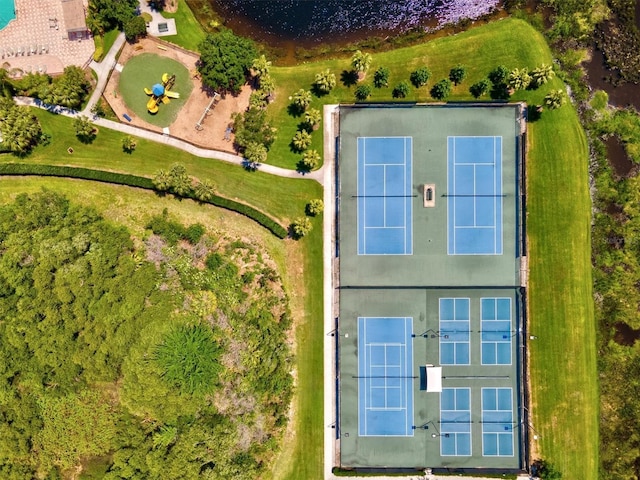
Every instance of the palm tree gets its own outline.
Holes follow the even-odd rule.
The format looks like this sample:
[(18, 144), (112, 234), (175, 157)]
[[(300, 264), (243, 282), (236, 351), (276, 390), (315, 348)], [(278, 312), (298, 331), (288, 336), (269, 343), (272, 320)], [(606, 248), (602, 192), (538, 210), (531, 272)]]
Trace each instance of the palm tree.
[(197, 199), (204, 202), (210, 201), (215, 195), (215, 188), (213, 184), (210, 180), (206, 179), (201, 182), (199, 182), (195, 185), (194, 192)]
[(311, 231), (312, 227), (312, 223), (308, 217), (300, 217), (295, 220), (291, 225), (291, 231), (294, 238), (298, 239), (305, 236)]
[(556, 109), (560, 107), (565, 103), (566, 99), (563, 90), (552, 90), (545, 96), (544, 101), (545, 105), (551, 110)]
[(94, 126), (88, 118), (88, 117), (82, 115), (77, 117), (74, 121), (74, 126), (76, 135), (81, 141), (86, 142), (90, 142), (95, 138), (96, 134), (96, 130)]
[(531, 82), (531, 78), (526, 68), (520, 69), (516, 68), (510, 72), (507, 81), (509, 87), (515, 90), (523, 90), (527, 88)]
[(304, 121), (307, 126), (313, 130), (317, 130), (322, 119), (321, 113), (318, 109), (312, 108), (305, 112)]
[(312, 100), (312, 96), (311, 92), (303, 89), (299, 89), (293, 96), (293, 104), (300, 110), (304, 110), (308, 107)]
[(551, 65), (543, 64), (531, 71), (532, 80), (535, 86), (538, 87), (546, 83), (556, 75)]
[(269, 71), (272, 63), (266, 59), (264, 54), (259, 57), (253, 60), (251, 68), (255, 76), (261, 78), (264, 76), (269, 75)]
[(301, 166), (306, 170), (312, 170), (318, 167), (320, 163), (320, 154), (315, 150), (308, 150), (303, 153), (301, 162)]
[(351, 64), (354, 70), (358, 75), (358, 81), (362, 80), (365, 77), (366, 73), (370, 66), (372, 61), (372, 56), (368, 53), (364, 53), (360, 50), (356, 50), (351, 59)]
[(244, 155), (247, 160), (253, 164), (260, 164), (265, 162), (267, 158), (267, 150), (265, 146), (261, 143), (255, 142), (250, 142), (245, 149)]
[(311, 142), (311, 135), (305, 129), (297, 131), (292, 140), (292, 146), (296, 151), (301, 152), (307, 149)]
[(168, 191), (171, 186), (171, 176), (166, 170), (162, 169), (157, 172), (152, 181), (155, 188), (159, 191)]
[(129, 135), (122, 138), (122, 145), (123, 149), (126, 153), (130, 153), (134, 151), (137, 145), (136, 140), (131, 136)]
[(317, 92), (325, 94), (330, 92), (334, 88), (336, 84), (336, 77), (334, 73), (331, 73), (329, 69), (328, 69), (315, 75), (314, 86)]

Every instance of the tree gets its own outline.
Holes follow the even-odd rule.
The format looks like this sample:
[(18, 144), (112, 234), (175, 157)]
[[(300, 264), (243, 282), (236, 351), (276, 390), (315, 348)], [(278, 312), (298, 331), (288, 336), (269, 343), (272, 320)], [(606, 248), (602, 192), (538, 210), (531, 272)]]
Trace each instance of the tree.
[(430, 95), (437, 100), (444, 100), (450, 95), (452, 87), (452, 82), (448, 79), (442, 79), (433, 86), (430, 91)]
[(413, 85), (417, 88), (426, 85), (431, 75), (430, 70), (425, 66), (423, 66), (414, 71), (410, 75), (410, 80)]
[(503, 65), (499, 65), (490, 72), (488, 76), (489, 80), (495, 85), (506, 84), (509, 74), (509, 70)]
[(155, 188), (159, 191), (168, 191), (171, 186), (171, 177), (167, 171), (161, 168), (156, 174), (152, 180)]
[(453, 82), (456, 86), (463, 81), (466, 76), (467, 71), (465, 66), (459, 64), (450, 69), (449, 78), (451, 82)]
[(390, 72), (389, 68), (381, 66), (374, 72), (374, 76), (373, 83), (376, 88), (380, 88), (387, 87), (389, 78)]
[(250, 107), (245, 113), (238, 113), (233, 116), (233, 129), (235, 133), (235, 142), (238, 147), (244, 148), (252, 142), (262, 143), (268, 149), (272, 145), (276, 138), (276, 129), (269, 124), (266, 119), (266, 110), (254, 107)]
[(252, 41), (235, 35), (228, 29), (215, 34), (209, 34), (199, 46), (201, 54), (197, 66), (199, 72), (205, 85), (217, 91), (228, 91), (235, 94), (239, 93), (245, 81), (257, 52)]
[(146, 24), (145, 20), (140, 16), (135, 16), (125, 21), (123, 27), (126, 39), (130, 41), (134, 41), (141, 37), (145, 37), (147, 33)]
[(292, 98), (294, 107), (300, 111), (304, 111), (308, 107), (312, 100), (312, 96), (311, 92), (300, 88), (297, 92), (295, 92)]
[(322, 213), (324, 209), (324, 204), (322, 200), (320, 199), (313, 199), (307, 204), (306, 209), (306, 213), (310, 216), (316, 216)]
[(128, 153), (132, 153), (135, 149), (137, 145), (135, 138), (129, 135), (122, 138), (122, 147), (124, 152)]
[(327, 69), (322, 72), (316, 74), (313, 86), (318, 94), (327, 94), (335, 87), (336, 83), (336, 75)]
[(319, 166), (320, 162), (320, 154), (315, 150), (306, 150), (303, 154), (300, 163), (301, 170), (310, 171), (315, 169)]
[(87, 25), (94, 34), (104, 34), (104, 32), (115, 28), (122, 29), (125, 23), (130, 19), (135, 16), (136, 9), (139, 4), (138, 0), (90, 0), (88, 4), (88, 12)]
[(404, 98), (408, 95), (410, 91), (410, 87), (408, 82), (407, 81), (403, 81), (399, 83), (398, 83), (394, 89), (393, 88), (392, 94), (393, 98)]
[(310, 219), (307, 217), (300, 217), (292, 222), (290, 228), (293, 238), (298, 239), (302, 238), (309, 233), (312, 229), (312, 225)]
[(264, 74), (259, 77), (259, 82), (260, 90), (265, 94), (267, 98), (272, 97), (275, 90), (275, 82), (271, 76), (272, 75)]
[(261, 78), (270, 74), (270, 69), (272, 62), (268, 61), (264, 54), (252, 60), (251, 69), (256, 77)]
[(305, 130), (298, 130), (295, 134), (292, 140), (292, 146), (295, 151), (301, 152), (307, 149), (311, 143), (311, 135)]
[(474, 98), (478, 98), (488, 93), (491, 86), (491, 82), (486, 78), (485, 78), (470, 86), (469, 90), (471, 94), (472, 94)]
[(304, 115), (304, 121), (306, 125), (309, 129), (314, 131), (317, 130), (322, 120), (322, 115), (319, 109), (311, 108), (306, 111)]
[(351, 59), (351, 65), (353, 69), (358, 75), (358, 81), (362, 80), (365, 77), (366, 73), (370, 66), (372, 61), (372, 56), (368, 53), (364, 53), (360, 50), (356, 50)]
[(12, 152), (19, 155), (24, 155), (30, 152), (41, 140), (43, 136), (41, 125), (37, 117), (33, 116), (28, 109), (24, 107), (19, 107), (14, 104), (12, 99), (5, 97), (0, 97), (0, 131), (2, 135), (2, 146)]
[(556, 75), (551, 65), (542, 64), (531, 71), (531, 75), (532, 79), (532, 84), (537, 88), (545, 84)]
[(262, 143), (252, 142), (246, 146), (244, 154), (245, 158), (250, 162), (255, 165), (257, 165), (265, 162), (267, 158), (267, 149)]
[(371, 94), (371, 86), (367, 84), (363, 84), (359, 86), (355, 89), (354, 93), (356, 100), (361, 101), (365, 101)]
[(523, 90), (527, 88), (531, 82), (531, 78), (526, 68), (518, 69), (520, 68), (515, 68), (510, 72), (507, 80), (507, 84), (511, 89), (516, 90)]
[(213, 199), (215, 195), (215, 188), (213, 183), (210, 180), (206, 179), (202, 181), (195, 184), (194, 191), (195, 196), (199, 201), (207, 202)]
[(544, 101), (545, 105), (551, 110), (559, 108), (565, 103), (566, 99), (565, 95), (562, 89), (557, 90), (552, 90), (545, 96)]
[(192, 190), (192, 181), (188, 174), (184, 165), (176, 163), (171, 166), (171, 167), (168, 173), (170, 180), (170, 186), (169, 190), (179, 196), (186, 197)]
[(87, 116), (81, 115), (74, 118), (74, 127), (76, 135), (83, 143), (90, 143), (95, 139), (96, 135), (96, 129)]

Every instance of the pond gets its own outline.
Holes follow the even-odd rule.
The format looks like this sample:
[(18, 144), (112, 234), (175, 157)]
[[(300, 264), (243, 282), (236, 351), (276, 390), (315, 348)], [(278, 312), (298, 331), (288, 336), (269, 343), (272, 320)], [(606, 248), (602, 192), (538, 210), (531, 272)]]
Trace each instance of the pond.
[(501, 0), (300, 0), (208, 0), (214, 10), (221, 15), (226, 25), (238, 33), (272, 44), (281, 44), (294, 41), (306, 46), (328, 41), (333, 42), (403, 31), (418, 27), (434, 27), (457, 22), (466, 18), (476, 18), (491, 12), (499, 6)]

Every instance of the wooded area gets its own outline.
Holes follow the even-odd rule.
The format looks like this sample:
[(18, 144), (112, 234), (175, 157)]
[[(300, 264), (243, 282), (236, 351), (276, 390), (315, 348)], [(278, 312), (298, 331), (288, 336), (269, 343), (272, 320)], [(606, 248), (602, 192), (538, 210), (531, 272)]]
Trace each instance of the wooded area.
[(122, 479), (256, 478), (272, 459), (286, 421), (292, 388), (290, 348), (286, 337), (291, 324), (287, 301), (278, 274), (266, 254), (254, 245), (205, 233), (198, 224), (186, 227), (172, 220), (168, 212), (150, 219), (143, 246), (135, 246), (127, 230), (104, 220), (95, 210), (75, 205), (58, 194), (46, 191), (33, 195), (20, 194), (14, 203), (0, 207), (0, 310), (4, 321), (0, 325), (0, 472), (2, 479), (53, 478), (89, 462), (99, 478)]

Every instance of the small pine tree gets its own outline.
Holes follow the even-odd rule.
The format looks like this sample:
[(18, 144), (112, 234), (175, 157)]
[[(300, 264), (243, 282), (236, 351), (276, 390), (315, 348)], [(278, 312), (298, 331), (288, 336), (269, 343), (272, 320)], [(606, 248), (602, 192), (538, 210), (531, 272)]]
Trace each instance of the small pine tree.
[(430, 91), (430, 95), (437, 100), (444, 100), (450, 95), (452, 87), (452, 82), (448, 79), (442, 79), (433, 86)]
[(458, 64), (451, 69), (449, 74), (449, 78), (451, 82), (453, 82), (456, 86), (463, 81), (466, 76), (466, 67), (460, 64)]
[(478, 98), (486, 94), (491, 86), (489, 79), (485, 78), (472, 85), (469, 89), (470, 93), (475, 97), (473, 98)]

